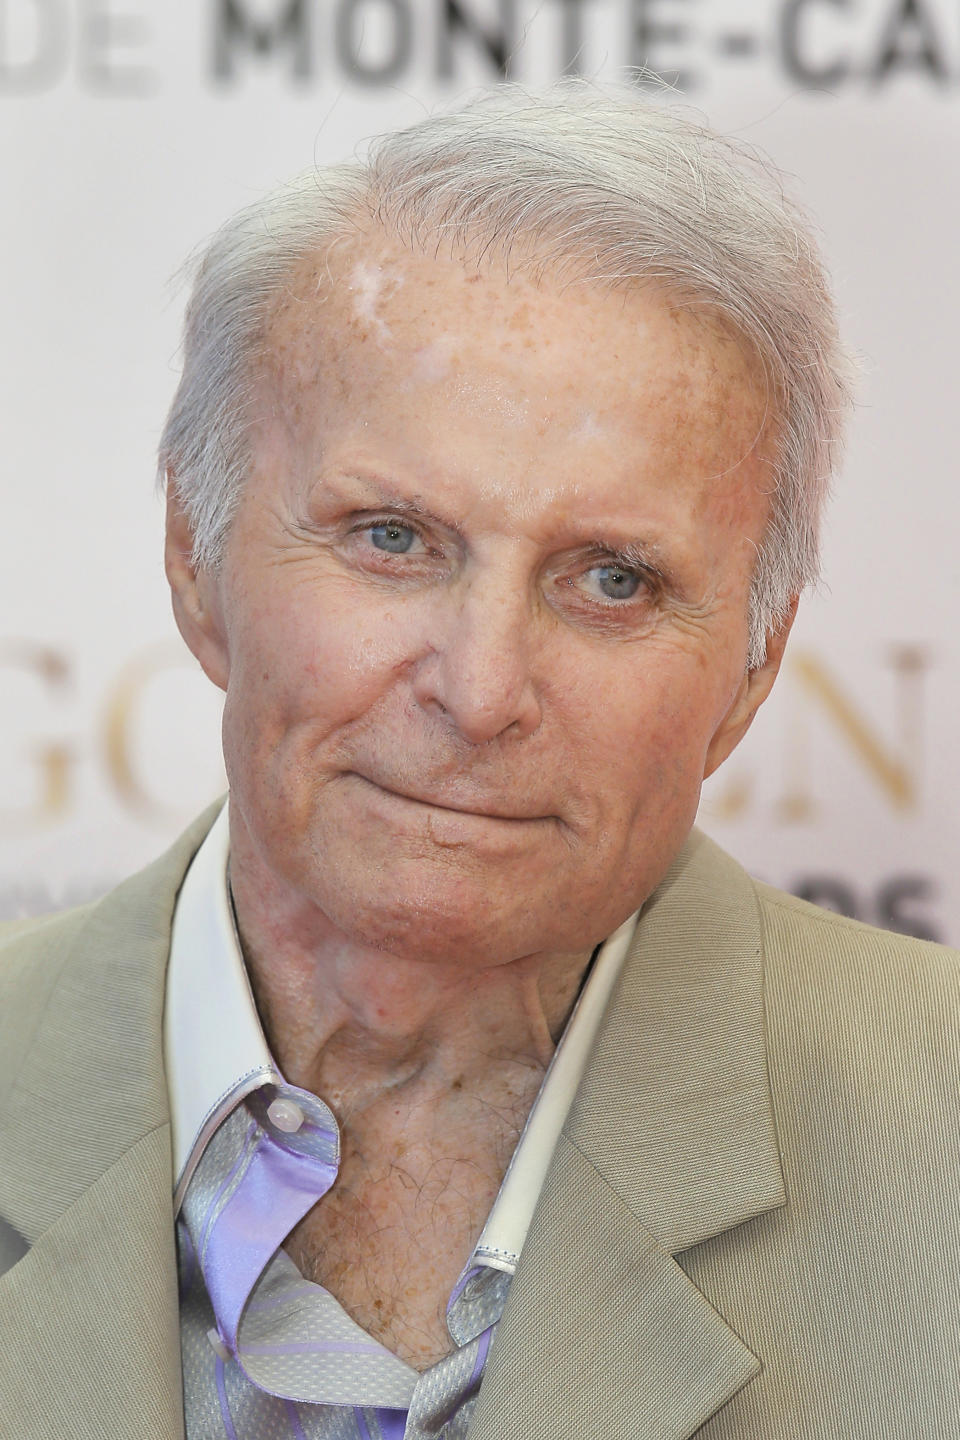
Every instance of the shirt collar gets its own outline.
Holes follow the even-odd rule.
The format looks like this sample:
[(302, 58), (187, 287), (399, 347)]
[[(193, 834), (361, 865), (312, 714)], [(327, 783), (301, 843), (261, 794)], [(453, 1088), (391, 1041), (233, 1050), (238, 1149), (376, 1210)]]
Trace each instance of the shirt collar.
[(547, 1071), (474, 1253), (477, 1262), (512, 1273), (515, 1268), (566, 1116), (582, 1078), (595, 1039), (634, 934), (639, 911), (635, 913), (616, 930), (600, 948)]
[[(284, 1080), (266, 1042), (243, 961), (228, 891), (229, 821), (226, 803), (187, 871), (174, 911), (164, 1017), (164, 1052), (170, 1105), (175, 1183), (175, 1209), (179, 1209), (185, 1189), (209, 1139), (228, 1113), (246, 1096), (266, 1084), (284, 1086)], [(516, 1266), (557, 1140), (633, 936), (637, 918), (636, 912), (602, 945), (556, 1051), (474, 1253), (475, 1262), (511, 1273)]]
[(174, 913), (164, 1012), (164, 1055), (170, 1104), (176, 1210), (203, 1149), (222, 1119), (242, 1098), (268, 1083), (281, 1084), (283, 1079), (267, 1045), (251, 991), (236, 932), (228, 890), (229, 821), (226, 803), (191, 864), (180, 890)]

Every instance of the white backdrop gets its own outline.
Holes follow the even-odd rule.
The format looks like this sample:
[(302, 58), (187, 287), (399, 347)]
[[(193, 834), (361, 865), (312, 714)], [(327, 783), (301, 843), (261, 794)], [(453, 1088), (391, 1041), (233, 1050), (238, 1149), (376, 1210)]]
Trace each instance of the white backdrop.
[(705, 795), (701, 822), (757, 874), (863, 917), (960, 943), (956, 718), (960, 696), (956, 354), (960, 317), (956, 238), (960, 225), (960, 6), (944, 0), (409, 0), (0, 0), (0, 164), (4, 188), (0, 321), (3, 493), (0, 566), (0, 914), (42, 909), (96, 892), (155, 854), (220, 786), (217, 696), (186, 656), (171, 622), (160, 563), (161, 509), (152, 488), (153, 452), (176, 376), (180, 297), (170, 283), (180, 260), (231, 211), (295, 169), (347, 155), (361, 137), (392, 127), (501, 74), (532, 84), (571, 68), (601, 76), (647, 60), (714, 124), (768, 150), (820, 222), (849, 337), (864, 360), (860, 404), (829, 524), (823, 593), (806, 599), (780, 684), (753, 731)]

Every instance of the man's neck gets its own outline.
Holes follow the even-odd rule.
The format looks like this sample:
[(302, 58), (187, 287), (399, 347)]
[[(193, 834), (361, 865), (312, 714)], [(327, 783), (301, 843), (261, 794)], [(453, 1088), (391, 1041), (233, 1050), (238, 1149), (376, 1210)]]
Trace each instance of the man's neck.
[(231, 853), (231, 884), (239, 934), (256, 1002), (270, 1046), (287, 1080), (322, 1096), (345, 1120), (393, 1088), (415, 1089), (422, 1097), (462, 1086), (478, 1091), (497, 1086), (499, 1078), (529, 1071), (534, 1093), (576, 998), (589, 958), (589, 952), (510, 956), (454, 955), (426, 960), (370, 947), (334, 927), (321, 912), (265, 871), (254, 852), (241, 840)]

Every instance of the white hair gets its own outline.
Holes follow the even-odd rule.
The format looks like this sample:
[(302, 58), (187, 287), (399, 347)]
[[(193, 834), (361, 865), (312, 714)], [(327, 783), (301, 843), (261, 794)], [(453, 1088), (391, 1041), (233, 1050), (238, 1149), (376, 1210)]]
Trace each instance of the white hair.
[(749, 666), (762, 664), (768, 635), (783, 626), (793, 598), (818, 576), (820, 518), (851, 397), (852, 366), (838, 338), (834, 307), (819, 251), (806, 218), (785, 195), (778, 171), (747, 147), (714, 133), (671, 105), (641, 99), (634, 91), (567, 79), (533, 95), (516, 86), (502, 85), (457, 112), (439, 114), (371, 142), (366, 158), (305, 173), (235, 216), (217, 233), (200, 261), (186, 315), (183, 372), (160, 443), (160, 475), (170, 474), (189, 518), (198, 565), (217, 566), (248, 466), (252, 392), (274, 308), (293, 270), (306, 257), (377, 222), (415, 250), (447, 250), (477, 263), (496, 255), (512, 266), (611, 289), (652, 283), (687, 305), (704, 307), (732, 327), (758, 356), (766, 378), (768, 409), (775, 423), (771, 515), (751, 581)]

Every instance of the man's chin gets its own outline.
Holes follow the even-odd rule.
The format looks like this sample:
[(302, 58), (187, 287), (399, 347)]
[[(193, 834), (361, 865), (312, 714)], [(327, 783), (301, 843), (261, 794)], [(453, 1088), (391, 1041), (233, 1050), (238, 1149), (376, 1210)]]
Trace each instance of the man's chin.
[(489, 878), (430, 874), (431, 867), (422, 863), (388, 867), (381, 878), (339, 875), (333, 885), (329, 871), (315, 896), (317, 905), (348, 943), (384, 952), (409, 962), (482, 966), (501, 963), (558, 941), (545, 913), (539, 919), (524, 901), (522, 885), (508, 893)]

